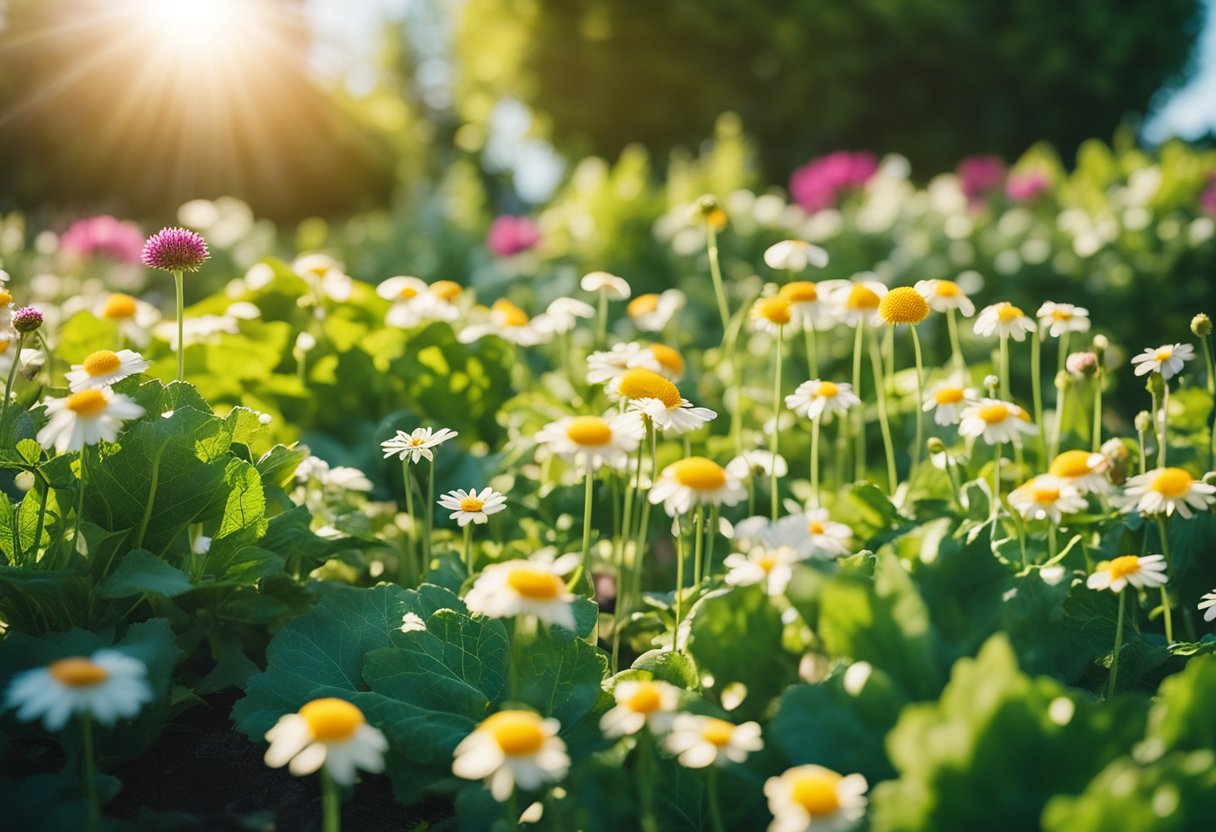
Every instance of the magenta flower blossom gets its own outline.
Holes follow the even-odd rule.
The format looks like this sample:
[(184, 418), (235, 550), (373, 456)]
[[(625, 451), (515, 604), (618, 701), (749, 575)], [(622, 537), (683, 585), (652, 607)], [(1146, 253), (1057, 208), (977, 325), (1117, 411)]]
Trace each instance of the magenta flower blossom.
[(210, 257), (205, 241), (201, 235), (183, 228), (171, 227), (163, 229), (152, 236), (144, 244), (141, 257), (142, 263), (146, 266), (172, 272), (197, 271), (205, 260)]
[(43, 313), (31, 306), (27, 306), (18, 309), (11, 314), (11, 327), (20, 334), (27, 334), (36, 331), (43, 325), (44, 319)]
[(78, 220), (71, 225), (60, 238), (61, 251), (83, 259), (102, 257), (121, 263), (139, 263), (144, 240), (143, 232), (135, 225), (108, 215), (102, 215)]
[(1038, 171), (1033, 171), (1024, 173), (1011, 173), (1006, 183), (1006, 194), (1010, 199), (1021, 202), (1032, 201), (1049, 191), (1051, 185), (1049, 177), (1045, 173)]
[(975, 155), (966, 157), (958, 163), (957, 174), (961, 181), (961, 187), (969, 202), (974, 203), (980, 202), (990, 192), (1000, 187), (1005, 180), (1005, 164), (999, 157), (988, 155)]
[(858, 152), (838, 151), (819, 158), (794, 171), (790, 183), (790, 197), (806, 211), (810, 213), (837, 206), (843, 194), (849, 190), (863, 187), (878, 171), (878, 161), (874, 154), (862, 151)]
[(500, 257), (510, 257), (528, 250), (536, 246), (540, 239), (540, 233), (536, 224), (526, 217), (502, 215), (495, 218), (490, 227), (486, 243), (491, 252)]
[(1199, 204), (1201, 209), (1205, 212), (1212, 215), (1216, 215), (1216, 174), (1213, 174), (1204, 190), (1199, 197)]

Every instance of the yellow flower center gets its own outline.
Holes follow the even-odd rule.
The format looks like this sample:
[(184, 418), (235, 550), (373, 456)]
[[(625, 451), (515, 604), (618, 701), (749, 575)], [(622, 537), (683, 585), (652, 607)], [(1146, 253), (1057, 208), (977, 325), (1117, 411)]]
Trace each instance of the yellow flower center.
[(476, 512), (481, 511), (484, 506), (484, 501), (474, 496), (467, 496), (460, 501), (460, 510), (464, 512)]
[(756, 563), (766, 574), (770, 573), (777, 564), (777, 557), (770, 552), (766, 551), (756, 558)]
[(826, 530), (823, 521), (815, 520), (809, 523), (808, 530), (813, 535), (820, 535), (824, 534)]
[(1049, 473), (1057, 477), (1069, 479), (1084, 477), (1091, 473), (1090, 459), (1091, 453), (1078, 450), (1071, 450), (1059, 454), (1049, 468)]
[(503, 711), (492, 715), (483, 721), (479, 729), (488, 732), (495, 740), (504, 754), (508, 756), (523, 756), (535, 754), (542, 748), (546, 739), (541, 718), (535, 714), (527, 711)]
[(107, 400), (103, 393), (95, 389), (87, 389), (71, 395), (66, 400), (65, 407), (81, 417), (88, 418), (95, 418), (106, 409)]
[(74, 688), (81, 688), (92, 687), (105, 681), (109, 675), (106, 670), (88, 659), (81, 657), (72, 657), (55, 661), (48, 667), (48, 671), (55, 680), (66, 686)]
[(727, 481), (726, 471), (715, 462), (703, 457), (690, 457), (671, 464), (668, 469), (680, 485), (699, 491), (712, 491), (723, 487)]
[(567, 437), (577, 444), (585, 446), (602, 446), (608, 444), (612, 439), (612, 430), (608, 423), (602, 418), (593, 416), (581, 416), (573, 419), (567, 428)]
[(998, 307), (997, 316), (1000, 322), (1005, 323), (1010, 323), (1024, 316), (1022, 309), (1008, 302), (1004, 302)]
[(355, 732), (365, 721), (364, 715), (358, 707), (346, 700), (331, 697), (312, 700), (299, 709), (299, 715), (305, 720), (315, 739), (326, 741), (342, 741), (350, 739)]
[(5, 289), (0, 288), (0, 305), (7, 305), (11, 303), (13, 299), (13, 295)]
[(1132, 555), (1127, 555), (1118, 557), (1109, 562), (1107, 569), (1112, 580), (1123, 578), (1136, 573), (1140, 570), (1140, 557)]
[(658, 686), (650, 682), (641, 682), (634, 692), (623, 704), (630, 710), (637, 713), (650, 714), (660, 709), (662, 702), (661, 692)]
[(1072, 310), (1067, 308), (1055, 307), (1051, 313), (1051, 318), (1056, 321), (1069, 321), (1075, 316)]
[(637, 296), (627, 304), (627, 314), (631, 317), (638, 317), (654, 313), (657, 309), (661, 297), (657, 294), (650, 293)]
[(0, 339), (0, 355), (6, 354), (8, 350), (11, 345), (11, 341), (8, 339)]
[(491, 306), (491, 311), (503, 327), (519, 327), (526, 326), (529, 322), (529, 316), (516, 305), (505, 299), (499, 299)]
[(90, 377), (94, 377), (115, 372), (121, 367), (121, 360), (115, 352), (107, 350), (102, 350), (93, 353), (86, 357), (82, 366), (85, 371)]
[(618, 388), (619, 394), (628, 399), (654, 398), (660, 401), (669, 409), (680, 406), (682, 397), (677, 387), (671, 382), (653, 371), (642, 368), (636, 368), (628, 371), (621, 377)]
[(521, 566), (512, 570), (507, 577), (507, 583), (516, 593), (530, 600), (541, 601), (554, 601), (561, 597), (564, 590), (564, 581), (558, 576), (545, 570), (526, 566)]
[(1032, 489), (1032, 498), (1036, 503), (1046, 505), (1053, 504), (1060, 499), (1060, 489), (1053, 487), (1036, 487)]
[(936, 296), (950, 298), (957, 297), (962, 294), (961, 290), (957, 284), (951, 280), (939, 279), (934, 283), (934, 291)]
[(879, 296), (872, 290), (860, 283), (855, 283), (851, 288), (846, 301), (846, 306), (849, 310), (858, 311), (872, 310), (878, 308), (881, 302)]
[(817, 770), (798, 774), (792, 781), (792, 800), (802, 806), (812, 819), (836, 812), (840, 807), (837, 791), (837, 785), (842, 778), (838, 773)]
[(726, 227), (728, 220), (727, 214), (720, 208), (713, 208), (706, 216), (706, 223), (717, 231), (721, 231)]
[(458, 283), (448, 280), (440, 280), (430, 285), (430, 293), (442, 300), (450, 302), (456, 298), (463, 292), (463, 288)]
[(772, 297), (760, 299), (756, 303), (755, 309), (758, 316), (776, 325), (785, 325), (791, 321), (791, 305), (789, 300), (778, 295)]
[(417, 289), (413, 286), (409, 285), (405, 285), (400, 290), (399, 297), (404, 300), (410, 300), (417, 297), (418, 293)]
[(735, 726), (728, 722), (714, 718), (707, 718), (702, 728), (702, 737), (708, 742), (716, 747), (720, 748), (730, 744)]
[(928, 315), (930, 310), (926, 301), (913, 287), (897, 287), (887, 293), (880, 303), (879, 314), (888, 324), (916, 324), (922, 322)]
[(1155, 477), (1150, 487), (1154, 491), (1167, 498), (1174, 499), (1181, 497), (1188, 493), (1194, 480), (1188, 472), (1182, 469), (1170, 467), (1163, 470)]
[(1156, 350), (1155, 355), (1155, 359), (1160, 362), (1168, 361), (1168, 360), (1173, 357), (1173, 347), (1163, 347)]
[(785, 298), (792, 304), (814, 302), (818, 300), (818, 293), (816, 284), (809, 281), (794, 281), (782, 287), (778, 295)]
[(938, 389), (934, 395), (936, 404), (941, 405), (949, 405), (956, 404), (962, 401), (965, 396), (965, 392), (962, 388), (952, 387)]
[(418, 447), (424, 445), (426, 441), (423, 437), (410, 437), (409, 444), (414, 447)]
[(110, 319), (126, 319), (133, 318), (136, 313), (136, 300), (130, 295), (115, 292), (108, 297), (103, 308), (103, 317)]
[(1002, 422), (1009, 417), (1009, 409), (1003, 404), (995, 404), (981, 408), (978, 413), (979, 417), (987, 424), (997, 424)]
[(683, 374), (685, 367), (685, 362), (679, 352), (672, 348), (661, 344), (650, 344), (649, 348), (653, 357), (663, 368), (678, 376)]
[(817, 396), (821, 398), (834, 398), (839, 393), (839, 386), (833, 382), (827, 381), (820, 381), (817, 391)]

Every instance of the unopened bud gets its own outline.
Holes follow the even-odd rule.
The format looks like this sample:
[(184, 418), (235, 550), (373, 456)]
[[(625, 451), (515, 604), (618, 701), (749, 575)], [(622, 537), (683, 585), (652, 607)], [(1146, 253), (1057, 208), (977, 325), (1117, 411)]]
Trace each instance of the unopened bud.
[(1140, 411), (1136, 416), (1134, 420), (1135, 427), (1138, 433), (1143, 434), (1148, 433), (1152, 427), (1152, 417), (1150, 413), (1146, 411)]
[(27, 306), (19, 309), (12, 313), (11, 320), (11, 327), (19, 333), (26, 334), (39, 330), (44, 321), (43, 313), (33, 307)]
[(1117, 438), (1112, 438), (1101, 445), (1101, 454), (1107, 459), (1114, 464), (1125, 462), (1130, 457), (1130, 451), (1124, 442)]
[(1191, 330), (1196, 337), (1204, 338), (1208, 337), (1213, 331), (1213, 326), (1211, 318), (1206, 313), (1199, 313), (1191, 320)]
[(989, 374), (984, 377), (983, 384), (989, 394), (994, 396), (999, 385), (999, 378), (993, 374)]
[(1159, 397), (1164, 393), (1165, 387), (1165, 383), (1163, 377), (1159, 372), (1150, 372), (1146, 381), (1146, 388), (1149, 393), (1155, 397)]
[(1077, 352), (1069, 355), (1066, 360), (1066, 367), (1069, 373), (1079, 377), (1087, 377), (1096, 374), (1098, 367), (1098, 357), (1096, 353), (1092, 352)]
[(927, 441), (927, 448), (930, 454), (937, 454), (944, 453), (946, 449), (944, 442), (939, 437), (930, 437)]

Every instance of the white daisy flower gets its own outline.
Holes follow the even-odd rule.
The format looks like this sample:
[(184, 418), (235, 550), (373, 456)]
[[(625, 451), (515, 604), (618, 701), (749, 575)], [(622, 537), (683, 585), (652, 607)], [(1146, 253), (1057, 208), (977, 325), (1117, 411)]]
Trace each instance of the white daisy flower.
[(432, 449), (436, 448), (450, 439), (458, 436), (458, 432), (445, 428), (435, 431), (428, 427), (418, 427), (408, 434), (398, 429), (394, 437), (381, 443), (384, 458), (395, 456), (404, 461), (408, 458), (410, 462), (415, 464), (423, 458), (433, 462), (434, 458)]
[(125, 395), (117, 394), (108, 388), (90, 388), (72, 394), (65, 398), (51, 398), (44, 401), (49, 419), (37, 435), (37, 440), (45, 449), (53, 448), (59, 453), (81, 450), (84, 445), (93, 445), (101, 441), (114, 442), (124, 422), (142, 417), (146, 410)]
[(323, 253), (313, 252), (300, 255), (291, 263), (291, 270), (299, 277), (325, 296), (339, 302), (349, 301), (352, 288), (351, 279), (345, 274), (343, 265), (333, 257)]
[(669, 289), (659, 294), (650, 293), (637, 296), (627, 304), (626, 313), (639, 330), (647, 332), (659, 332), (666, 328), (675, 315), (686, 305), (686, 298), (684, 293), (676, 289)]
[(547, 783), (558, 782), (564, 778), (571, 764), (565, 744), (557, 734), (561, 725), (555, 718), (543, 719), (533, 712), (520, 710), (504, 710), (488, 717), (455, 748), (452, 772), (459, 777), (472, 780), (486, 780), (492, 796), (499, 802), (505, 802), (516, 789), (535, 790)]
[(71, 369), (66, 375), (71, 392), (78, 392), (87, 388), (108, 387), (132, 375), (146, 371), (150, 364), (138, 354), (128, 349), (122, 349), (117, 352), (106, 350), (96, 351), (87, 356), (82, 364), (72, 365)]
[(825, 423), (830, 421), (833, 414), (843, 415), (851, 408), (861, 403), (860, 399), (853, 390), (851, 384), (812, 379), (799, 385), (794, 393), (785, 397), (786, 406), (798, 415), (812, 419), (823, 417)]
[(48, 731), (56, 732), (62, 729), (71, 716), (87, 713), (100, 724), (110, 726), (118, 720), (135, 717), (144, 705), (152, 701), (153, 693), (147, 681), (147, 669), (143, 662), (114, 649), (103, 649), (95, 652), (89, 657), (69, 657), (20, 673), (13, 678), (6, 695), (6, 708), (16, 708), (16, 718), (27, 723), (40, 718)]
[(552, 334), (567, 334), (577, 326), (577, 321), (581, 318), (586, 319), (593, 318), (596, 313), (594, 308), (584, 302), (571, 298), (559, 298), (552, 301), (542, 315), (537, 316), (533, 323), (537, 331)]
[(697, 407), (683, 397), (674, 383), (655, 372), (640, 368), (629, 369), (606, 388), (611, 398), (627, 400), (629, 409), (644, 414), (650, 418), (657, 429), (664, 432), (680, 434), (697, 429), (717, 416), (716, 412), (707, 408)]
[[(45, 362), (45, 357), (41, 350), (30, 348), (21, 349), (19, 363), (19, 369), (28, 373), (41, 368)], [(6, 378), (12, 366), (16, 351), (10, 349), (14, 343), (14, 339), (7, 335), (0, 335), (0, 377)]]
[(1186, 362), (1196, 358), (1193, 346), (1189, 344), (1172, 344), (1155, 348), (1146, 348), (1143, 353), (1132, 358), (1131, 363), (1136, 366), (1135, 375), (1139, 376), (1146, 375), (1152, 372), (1160, 372), (1164, 380), (1169, 380), (1181, 372)]
[(623, 300), (629, 298), (631, 294), (631, 288), (626, 280), (618, 276), (602, 271), (593, 271), (583, 276), (579, 284), (582, 290), (591, 293), (602, 293), (610, 300)]
[(751, 311), (751, 319), (758, 330), (774, 335), (785, 332), (793, 318), (791, 302), (785, 297), (778, 295), (759, 298), (754, 304)]
[(419, 325), (423, 319), (422, 312), (424, 304), (420, 299), (425, 298), (428, 292), (428, 287), (424, 280), (411, 276), (399, 275), (388, 278), (377, 285), (376, 294), (382, 298), (391, 301), (392, 305), (386, 315), (385, 322), (388, 326), (403, 329), (409, 329)]
[(747, 549), (765, 545), (772, 542), (772, 533), (769, 518), (765, 516), (753, 516), (744, 519), (733, 525), (733, 532), (731, 539), (738, 548)]
[(368, 724), (361, 709), (342, 698), (316, 698), (302, 706), (298, 712), (282, 716), (266, 735), (269, 746), (264, 756), (264, 763), (273, 769), (287, 765), (291, 774), (302, 777), (311, 774), (323, 767), (337, 784), (350, 787), (356, 780), (356, 768), (375, 774), (384, 771), (384, 757), (389, 742), (380, 730)]
[(1164, 585), (1167, 581), (1167, 566), (1163, 555), (1158, 554), (1144, 556), (1126, 555), (1098, 565), (1097, 570), (1088, 577), (1086, 583), (1088, 588), (1097, 590), (1108, 589), (1118, 593), (1128, 585), (1138, 588), (1150, 588)]
[(678, 383), (682, 379), (686, 366), (683, 356), (676, 350), (663, 344), (651, 343), (644, 346), (641, 350), (630, 362), (630, 368), (638, 368), (649, 369), (661, 375), (674, 383)]
[(1122, 495), (1116, 498), (1116, 502), (1125, 513), (1136, 511), (1143, 515), (1164, 514), (1168, 516), (1176, 512), (1183, 518), (1190, 519), (1196, 511), (1207, 511), (1216, 500), (1216, 487), (1200, 480), (1196, 480), (1184, 469), (1173, 467), (1155, 469), (1129, 479), (1126, 484)]
[(550, 448), (554, 453), (573, 460), (581, 468), (594, 471), (605, 465), (618, 469), (626, 467), (630, 453), (636, 450), (644, 435), (644, 428), (641, 420), (635, 412), (604, 417), (590, 416), (567, 417), (548, 424), (537, 433), (536, 440)]
[(762, 584), (766, 594), (773, 596), (782, 595), (792, 576), (792, 565), (799, 560), (798, 554), (793, 548), (786, 546), (779, 546), (774, 548), (760, 547), (753, 549), (747, 555), (732, 553), (725, 558), (724, 564), (728, 570), (725, 581), (732, 586), (745, 586)]
[(1216, 620), (1216, 589), (1203, 595), (1198, 606), (1198, 610), (1204, 613), (1204, 622), (1211, 622)]
[(509, 300), (503, 298), (494, 302), (488, 311), (489, 322), (467, 326), (460, 333), (458, 339), (461, 343), (471, 343), (483, 337), (494, 335), (521, 346), (532, 346), (546, 342), (551, 333), (539, 331), (525, 312)]
[(1012, 491), (1008, 496), (1010, 504), (1027, 520), (1048, 520), (1054, 524), (1060, 524), (1063, 514), (1074, 514), (1085, 510), (1087, 503), (1073, 485), (1050, 474), (1035, 477)]
[(510, 618), (522, 615), (533, 615), (539, 620), (572, 631), (576, 629), (572, 603), (577, 597), (568, 591), (563, 576), (576, 569), (581, 561), (580, 553), (570, 553), (554, 559), (547, 553), (541, 552), (528, 559), (516, 559), (489, 565), (476, 578), (465, 599), (466, 604), (471, 611), (492, 618)]
[(731, 762), (742, 763), (750, 753), (758, 751), (762, 748), (761, 729), (757, 722), (749, 722), (738, 725), (709, 716), (689, 714), (680, 714), (675, 717), (664, 744), (668, 751), (677, 756), (679, 763), (688, 768), (704, 768), (715, 764), (720, 766)]
[(764, 261), (769, 268), (794, 272), (800, 272), (811, 266), (821, 269), (829, 264), (829, 255), (824, 249), (800, 240), (784, 240), (767, 248), (763, 256)]
[(816, 507), (801, 514), (790, 515), (780, 519), (771, 527), (767, 539), (774, 546), (792, 546), (802, 555), (834, 558), (850, 554), (853, 530), (845, 524), (830, 520), (828, 509)]
[(1037, 316), (1040, 326), (1047, 329), (1048, 334), (1052, 337), (1058, 338), (1067, 332), (1085, 332), (1089, 330), (1091, 325), (1088, 309), (1065, 303), (1044, 302), (1037, 311)]
[(947, 382), (935, 386), (929, 393), (922, 406), (923, 412), (933, 412), (935, 424), (946, 426), (958, 424), (961, 420), (963, 411), (969, 401), (975, 399), (977, 391), (956, 384), (952, 382)]
[(939, 312), (946, 312), (950, 310), (957, 310), (965, 317), (970, 317), (975, 314), (975, 308), (973, 303), (962, 289), (956, 282), (945, 279), (930, 279), (918, 281), (914, 286), (915, 290), (923, 296), (932, 310)]
[(622, 680), (615, 685), (613, 692), (616, 705), (605, 713), (600, 720), (600, 729), (607, 738), (614, 738), (636, 734), (645, 726), (655, 735), (665, 732), (671, 721), (678, 703), (679, 689), (665, 682), (648, 680)]
[(673, 463), (664, 468), (650, 491), (649, 499), (652, 504), (662, 503), (667, 514), (672, 517), (689, 513), (698, 504), (733, 506), (746, 497), (746, 490), (738, 480), (730, 476), (726, 470), (713, 461), (703, 457), (690, 457)]
[(976, 319), (974, 330), (976, 334), (987, 337), (996, 336), (1009, 337), (1018, 342), (1025, 340), (1026, 336), (1036, 330), (1038, 324), (1018, 307), (1006, 301), (993, 304), (984, 308)]
[(1020, 447), (1023, 435), (1036, 435), (1038, 430), (1036, 426), (1030, 422), (1024, 409), (1012, 403), (990, 398), (983, 398), (964, 407), (959, 425), (959, 435), (966, 437), (981, 437), (989, 445), (1011, 442)]
[(773, 819), (767, 832), (844, 832), (854, 827), (863, 817), (866, 811), (868, 782), (861, 774), (842, 775), (832, 770), (816, 765), (801, 765), (787, 770), (779, 776), (770, 778), (765, 782), (764, 791)]
[(785, 298), (790, 304), (792, 320), (803, 331), (809, 327), (817, 330), (827, 329), (836, 323), (833, 309), (821, 295), (816, 283), (808, 281), (793, 281), (782, 286), (778, 292), (779, 296)]
[(603, 384), (608, 385), (625, 375), (630, 369), (637, 368), (647, 369), (658, 373), (660, 366), (652, 351), (635, 342), (622, 342), (614, 345), (610, 350), (593, 352), (587, 357), (588, 367), (587, 380), (589, 384)]
[(323, 487), (364, 492), (370, 492), (373, 488), (372, 484), (361, 470), (346, 466), (331, 467), (325, 460), (315, 456), (308, 456), (297, 467), (295, 477), (297, 482), (304, 483), (314, 480)]
[(873, 322), (882, 300), (888, 290), (884, 284), (874, 279), (872, 273), (863, 273), (850, 280), (835, 280), (823, 281), (817, 284), (819, 295), (825, 299), (833, 312), (833, 316), (848, 326), (854, 326), (860, 322)]
[(770, 450), (755, 449), (745, 451), (742, 455), (735, 457), (726, 465), (727, 475), (739, 480), (745, 480), (751, 477), (770, 477), (775, 473), (778, 478), (786, 477), (788, 470), (787, 460), (779, 454), (775, 456)]
[(1111, 484), (1107, 474), (1111, 466), (1110, 460), (1103, 454), (1077, 450), (1063, 451), (1054, 459), (1049, 467), (1048, 473), (1072, 485), (1080, 494), (1095, 493), (1106, 493), (1110, 488)]
[(403, 616), (400, 631), (403, 633), (427, 631), (426, 625), (424, 620), (417, 614), (413, 612), (406, 612)]
[(107, 296), (105, 300), (96, 306), (94, 313), (98, 318), (115, 322), (121, 336), (135, 346), (144, 347), (150, 342), (152, 330), (160, 320), (160, 312), (152, 305), (124, 293), (114, 293)]
[(449, 519), (456, 520), (462, 528), (471, 522), (475, 524), (486, 524), (489, 516), (505, 509), (506, 497), (488, 487), (478, 492), (474, 490), (466, 491), (458, 489), (441, 496), (437, 503), (443, 508), (452, 512)]

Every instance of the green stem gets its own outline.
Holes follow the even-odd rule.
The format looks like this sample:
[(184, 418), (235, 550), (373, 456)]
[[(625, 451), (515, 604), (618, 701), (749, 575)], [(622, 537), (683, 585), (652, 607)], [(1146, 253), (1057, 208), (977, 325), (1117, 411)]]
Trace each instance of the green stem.
[(726, 828), (722, 820), (718, 790), (718, 767), (715, 763), (708, 766), (707, 788), (708, 804), (713, 832), (725, 832)]
[(694, 585), (699, 591), (703, 576), (703, 559), (704, 521), (704, 504), (698, 503), (695, 514), (694, 525), (694, 567), (693, 571)]
[(641, 827), (644, 832), (658, 832), (659, 827), (654, 814), (654, 780), (652, 772), (654, 765), (654, 741), (647, 726), (638, 733), (637, 748), (637, 773), (639, 800), (641, 807)]
[(1049, 449), (1049, 456), (1052, 460), (1060, 452), (1063, 425), (1065, 418), (1070, 380), (1065, 376), (1057, 374), (1057, 379), (1059, 384), (1057, 397), (1055, 418), (1053, 422), (1052, 440)]
[(1110, 699), (1115, 694), (1119, 657), (1122, 647), (1127, 587), (1119, 592), (1119, 601), (1116, 631), (1110, 674), (1105, 698)]
[(591, 544), (591, 529), (593, 498), (594, 472), (589, 464), (585, 479), (584, 507), (583, 518), (581, 559), (580, 568), (585, 571), (589, 569), (589, 560)]
[(49, 484), (39, 471), (38, 476), (41, 487), (39, 501), (39, 506), (34, 537), (33, 538), (33, 548), (31, 552), (27, 553), (33, 556), (33, 562), (37, 562), (40, 545), (45, 524), (46, 511), (50, 488)]
[(685, 561), (685, 549), (681, 525), (678, 516), (675, 521), (677, 560), (677, 568), (675, 602), (675, 626), (673, 633), (672, 647), (673, 652), (678, 651), (678, 636), (683, 613), (682, 603)]
[(822, 505), (819, 475), (819, 450), (820, 416), (812, 420), (811, 437), (810, 464), (811, 491), (816, 509)]
[(413, 492), (413, 477), (408, 453), (402, 457), (403, 486), (405, 497), (406, 509), (410, 522), (406, 537), (407, 549), (406, 556), (402, 558), (399, 568), (398, 582), (404, 587), (410, 587), (415, 583), (413, 573), (415, 568), (417, 547), (417, 520), (414, 509)]
[(474, 573), (474, 565), (472, 541), (472, 530), (473, 523), (471, 522), (464, 527), (463, 534), (463, 547), (464, 559), (468, 576), (472, 577)]
[(711, 223), (706, 223), (707, 234), (707, 254), (720, 316), (724, 333), (728, 330), (730, 318), (729, 307), (725, 293), (722, 275), (720, 269), (718, 244), (717, 239), (717, 232)]
[(780, 426), (781, 402), (781, 380), (784, 327), (779, 325), (777, 335), (773, 393), (773, 428), (770, 434), (770, 450), (772, 457), (770, 469), (771, 503), (771, 518), (774, 522), (778, 519), (779, 503), (777, 468), (776, 460), (778, 453)]
[(144, 511), (134, 541), (133, 548), (137, 549), (142, 548), (145, 536), (152, 514), (158, 488), (159, 474), (159, 466), (166, 444), (162, 443), (157, 449), (153, 455), (149, 492)]
[(1166, 458), (1168, 441), (1167, 436), (1169, 400), (1169, 382), (1163, 380), (1163, 392), (1161, 400), (1160, 415), (1160, 429), (1157, 467), (1162, 468), (1166, 467)]
[(434, 495), (435, 489), (435, 462), (433, 457), (429, 462), (426, 509), (424, 519), (423, 560), (420, 571), (420, 579), (431, 568), (432, 554), (433, 520), (435, 501)]
[(1094, 392), (1094, 401), (1092, 431), (1092, 453), (1100, 453), (1102, 442), (1103, 392), (1103, 371), (1099, 366), (1093, 378)]
[(84, 497), (86, 477), (86, 462), (89, 445), (83, 445), (79, 452), (79, 486), (74, 523), (72, 548), (76, 551), (83, 553), (83, 549), (81, 545), (80, 531), (84, 505)]
[(808, 367), (810, 378), (817, 379), (819, 375), (816, 334), (813, 321), (808, 316), (804, 322), (804, 336)]
[(0, 430), (7, 424), (7, 414), (16, 375), (25, 339), (27, 333), (19, 333), (15, 350), (12, 355), (12, 359), (7, 379), (3, 401), (0, 405)]
[[(1205, 385), (1210, 398), (1216, 401), (1216, 360), (1213, 355), (1210, 336), (1201, 336), (1200, 339), (1204, 352), (1206, 367)], [(1216, 469), (1216, 408), (1215, 406), (1209, 419), (1208, 470)]]
[[(635, 564), (634, 571), (634, 598), (641, 597), (641, 575), (648, 538), (651, 504), (649, 500), (649, 492), (641, 493), (639, 484), (639, 494), (640, 516), (634, 553)], [(658, 478), (657, 457), (657, 430), (647, 417), (648, 430), (650, 441), (651, 473), (651, 484)]]
[(1147, 470), (1147, 459), (1146, 448), (1147, 436), (1145, 431), (1141, 430), (1137, 426), (1137, 435), (1139, 451), (1139, 474), (1144, 475)]
[(597, 311), (597, 344), (602, 348), (606, 346), (607, 336), (607, 312), (608, 308), (607, 295), (605, 290), (600, 290), (598, 294)]
[(710, 511), (710, 517), (706, 537), (705, 576), (712, 576), (714, 568), (714, 550), (719, 527), (719, 507), (715, 504)]
[[(854, 480), (859, 481), (864, 480), (866, 476), (866, 445), (864, 404), (860, 404), (856, 407), (855, 444), (856, 453)], [(861, 378), (861, 370), (862, 354), (864, 350), (864, 319), (857, 322), (853, 351), (852, 381), (854, 393), (862, 399)]]
[(999, 513), (1000, 497), (1000, 470), (1002, 458), (1002, 443), (996, 443), (993, 468), (992, 491), (990, 517), (991, 528), (990, 539), (990, 545), (994, 552)]
[(1042, 430), (1043, 422), (1043, 405), (1041, 375), (1042, 327), (1036, 324), (1031, 343), (1031, 360), (1032, 392), (1035, 424), (1039, 427), (1039, 439), (1043, 457), (1047, 459), (1047, 444), (1046, 433)]
[(924, 443), (923, 407), (924, 393), (924, 376), (921, 346), (916, 326), (911, 324), (910, 328), (914, 350), (914, 355), (916, 374), (916, 397), (913, 409), (915, 414), (915, 441), (912, 452), (911, 471), (919, 464)]
[(516, 790), (512, 790), (504, 805), (505, 820), (508, 831), (513, 832), (520, 828), (519, 820), (520, 814), (518, 807)]
[(185, 349), (184, 338), (184, 296), (183, 275), (180, 270), (173, 272), (176, 290), (177, 334), (177, 380), (184, 381), (184, 353)]
[(999, 360), (1000, 390), (1001, 398), (1006, 401), (1011, 401), (1009, 374), (1009, 359), (1008, 336), (1001, 333), (999, 344)]
[[(1175, 584), (1176, 578), (1171, 555), (1165, 518), (1161, 515), (1156, 515), (1156, 525), (1160, 539), (1162, 553), (1167, 569), (1167, 576), (1170, 584)], [(1163, 605), (1165, 609), (1165, 619), (1167, 631), (1167, 641), (1172, 643), (1172, 630), (1170, 616), (1171, 607), (1165, 585), (1161, 586)], [(1196, 641), (1194, 621), (1189, 607), (1183, 606), (1183, 623), (1189, 641)]]
[(97, 832), (100, 828), (100, 806), (97, 785), (94, 734), (91, 714), (86, 709), (81, 716), (81, 725), (83, 749), (82, 753), (83, 775), (85, 793), (88, 805), (88, 832)]
[(323, 813), (322, 826), (323, 832), (340, 832), (341, 824), (341, 802), (338, 788), (327, 768), (323, 764), (321, 772), (322, 812)]
[(955, 310), (952, 308), (947, 310), (947, 326), (954, 364), (958, 373), (964, 377), (960, 381), (965, 387), (967, 369), (963, 354), (961, 349)]
[(894, 495), (898, 482), (895, 461), (893, 442), (888, 418), (883, 366), (880, 348), (876, 339), (870, 339), (870, 345), (871, 357), (877, 395), (878, 412), (884, 448), (888, 478), (889, 494)]

